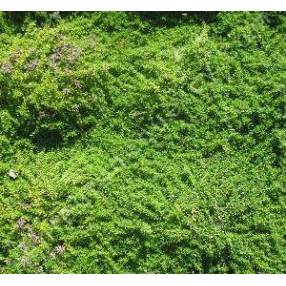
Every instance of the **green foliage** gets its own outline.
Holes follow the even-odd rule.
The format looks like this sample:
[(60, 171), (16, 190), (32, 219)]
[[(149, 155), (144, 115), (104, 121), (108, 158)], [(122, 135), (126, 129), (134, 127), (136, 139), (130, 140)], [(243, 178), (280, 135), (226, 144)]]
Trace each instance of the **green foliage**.
[[(160, 13), (84, 13), (10, 12), (0, 14), (0, 226), (0, 272), (7, 273), (275, 273), (285, 273), (286, 252), (285, 229), (286, 100), (285, 93), (286, 71), (286, 47), (284, 39), (286, 19), (284, 13)], [(15, 180), (9, 175), (9, 171), (16, 175)]]

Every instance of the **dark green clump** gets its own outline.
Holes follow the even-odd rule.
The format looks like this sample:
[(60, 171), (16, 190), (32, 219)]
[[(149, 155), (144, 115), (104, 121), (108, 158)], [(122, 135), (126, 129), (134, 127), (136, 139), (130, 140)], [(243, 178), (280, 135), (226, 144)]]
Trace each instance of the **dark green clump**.
[(188, 12), (120, 13), (19, 13), (0, 13), (0, 249), (0, 273), (7, 273), (234, 273), (286, 273), (285, 165), (286, 145), (286, 46), (285, 42), (286, 20), (285, 13), (192, 13)]

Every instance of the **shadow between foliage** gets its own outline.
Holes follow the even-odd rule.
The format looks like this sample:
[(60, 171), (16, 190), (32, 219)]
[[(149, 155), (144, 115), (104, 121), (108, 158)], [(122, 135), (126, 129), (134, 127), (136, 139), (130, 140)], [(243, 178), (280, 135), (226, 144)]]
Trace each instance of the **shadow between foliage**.
[(216, 21), (216, 19), (218, 12), (190, 12), (178, 11), (176, 12), (135, 12), (136, 14), (140, 16), (142, 20), (149, 22), (152, 26), (157, 27), (171, 27), (183, 24), (192, 22), (193, 23), (208, 23)]

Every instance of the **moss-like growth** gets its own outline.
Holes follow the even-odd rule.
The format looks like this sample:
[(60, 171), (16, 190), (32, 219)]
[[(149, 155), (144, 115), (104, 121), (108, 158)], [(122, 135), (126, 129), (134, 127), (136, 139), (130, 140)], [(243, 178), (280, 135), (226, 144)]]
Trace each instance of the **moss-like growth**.
[[(285, 13), (145, 13), (32, 13), (0, 13), (0, 205), (0, 272), (17, 273), (124, 273), (128, 272), (179, 273), (285, 273), (285, 230), (286, 99), (285, 94), (286, 71)], [(17, 175), (13, 180), (8, 173)]]

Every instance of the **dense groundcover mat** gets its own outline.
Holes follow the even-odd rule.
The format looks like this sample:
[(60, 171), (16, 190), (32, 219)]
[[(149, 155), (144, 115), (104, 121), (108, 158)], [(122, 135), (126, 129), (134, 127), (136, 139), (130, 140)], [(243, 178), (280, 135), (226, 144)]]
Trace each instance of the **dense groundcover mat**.
[(286, 177), (285, 173), (286, 137), (286, 16), (282, 13), (229, 13), (178, 13), (125, 13), (121, 12), (93, 13), (1, 12), (0, 20), (0, 273), (286, 273)]

